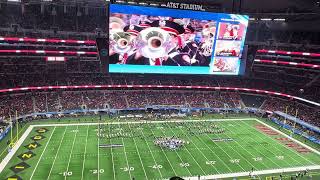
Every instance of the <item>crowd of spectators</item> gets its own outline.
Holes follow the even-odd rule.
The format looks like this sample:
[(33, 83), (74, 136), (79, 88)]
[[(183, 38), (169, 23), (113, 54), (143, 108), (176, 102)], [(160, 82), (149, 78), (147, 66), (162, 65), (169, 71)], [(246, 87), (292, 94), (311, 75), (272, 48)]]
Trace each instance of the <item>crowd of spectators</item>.
[(0, 85), (1, 89), (10, 88), (21, 87), (57, 85), (63, 86), (64, 85), (170, 85), (193, 86), (209, 86), (232, 87), (249, 88), (279, 92), (301, 97), (314, 101), (319, 102), (320, 98), (320, 90), (318, 86), (313, 86), (305, 88), (294, 85), (283, 84), (269, 80), (255, 78), (235, 77), (216, 77), (208, 76), (200, 77), (189, 75), (190, 76), (172, 75), (137, 75), (131, 74), (130, 76), (114, 74), (107, 75), (95, 74), (86, 74), (81, 73), (70, 76), (63, 74), (51, 74), (47, 76), (31, 75), (22, 75), (18, 74), (9, 76), (0, 76)]
[[(200, 107), (223, 108), (237, 108), (245, 106), (242, 100), (243, 95), (240, 96), (240, 92), (224, 92), (177, 90), (88, 90), (86, 91), (58, 91), (36, 92), (32, 92), (16, 94), (2, 95), (0, 97), (0, 117), (9, 118), (9, 115), (14, 115), (16, 111), (20, 114), (28, 114), (36, 112), (53, 112), (69, 110), (84, 109), (104, 109), (111, 108), (115, 109), (132, 108), (142, 108), (154, 105), (189, 107)], [(297, 109), (297, 117), (309, 123), (319, 126), (320, 111), (316, 108), (311, 107), (292, 101), (288, 101), (270, 97), (264, 97), (263, 100), (262, 106), (258, 107), (264, 110), (285, 112), (295, 117)], [(254, 94), (250, 97), (254, 99)]]
[(289, 120), (284, 117), (280, 116), (276, 114), (274, 114), (270, 116), (270, 118), (274, 118), (281, 122), (283, 124), (289, 125), (289, 126), (294, 128), (296, 130), (300, 131), (302, 136), (306, 137), (308, 136), (310, 137), (314, 137), (316, 139), (320, 139), (320, 134), (303, 126), (303, 125), (296, 123), (293, 121)]
[(174, 91), (162, 90), (164, 91), (150, 90), (139, 91), (135, 90), (127, 91), (98, 91), (92, 90), (90, 91), (68, 91), (56, 92), (58, 91), (49, 92), (25, 93), (0, 96), (0, 116), (5, 116), (7, 119), (9, 115), (14, 115), (16, 110), (20, 114), (29, 114), (35, 112), (48, 112), (81, 109), (99, 109), (112, 108), (116, 109), (129, 108), (141, 108), (154, 105), (165, 105), (169, 106), (172, 105), (176, 106), (177, 105), (187, 107), (221, 107), (219, 108), (228, 107), (238, 107), (240, 100), (240, 96), (236, 93), (229, 93), (223, 92), (219, 93), (213, 92), (206, 92)]
[[(8, 125), (7, 123), (1, 122), (0, 123), (0, 135), (4, 132)], [(0, 120), (1, 120), (1, 119), (0, 118)]]
[(303, 104), (300, 104), (296, 102), (286, 100), (282, 100), (277, 98), (268, 98), (263, 104), (261, 108), (266, 110), (273, 111), (281, 111), (285, 113), (289, 114), (303, 120), (304, 121), (315, 125), (319, 127), (320, 125), (320, 111), (319, 107), (310, 107)]

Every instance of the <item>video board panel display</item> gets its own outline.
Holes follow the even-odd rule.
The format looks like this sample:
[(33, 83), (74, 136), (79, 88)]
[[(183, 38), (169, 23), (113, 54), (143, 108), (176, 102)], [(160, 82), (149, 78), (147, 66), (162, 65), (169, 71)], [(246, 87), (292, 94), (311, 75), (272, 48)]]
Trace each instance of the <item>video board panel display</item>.
[(109, 58), (110, 56), (109, 72), (114, 73), (148, 73), (171, 74), (210, 74), (233, 75), (238, 75), (241, 62), (241, 58), (249, 16), (241, 15), (216, 13), (149, 7), (126, 5), (110, 4), (109, 34)]

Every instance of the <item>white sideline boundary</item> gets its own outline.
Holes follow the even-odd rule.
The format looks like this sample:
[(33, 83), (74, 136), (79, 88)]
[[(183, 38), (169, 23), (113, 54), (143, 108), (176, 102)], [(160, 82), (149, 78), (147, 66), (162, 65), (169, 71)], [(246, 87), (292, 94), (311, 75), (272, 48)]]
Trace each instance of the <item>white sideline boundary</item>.
[(253, 120), (258, 120), (254, 118), (241, 118), (239, 119), (216, 119), (198, 120), (180, 120), (182, 119), (175, 120), (171, 120), (153, 121), (148, 121), (144, 120), (142, 121), (137, 121), (119, 122), (114, 122), (96, 123), (81, 123), (63, 124), (64, 123), (58, 124), (51, 124), (35, 125), (31, 125), (34, 127), (43, 127), (60, 126), (75, 126), (80, 125), (78, 126), (90, 125), (107, 124), (132, 124), (149, 123), (157, 123), (174, 122), (190, 122), (207, 121), (228, 121), (241, 121), (248, 120), (246, 121)]
[(320, 155), (320, 152), (313, 148), (301, 142), (300, 141), (293, 138), (279, 130), (261, 121), (257, 119), (255, 120), (262, 124), (279, 133), (285, 136), (291, 140), (299, 144), (315, 153), (319, 155)]
[(11, 159), (15, 154), (25, 140), (28, 136), (31, 131), (32, 131), (33, 127), (31, 126), (28, 127), (28, 128), (20, 138), (11, 150), (7, 155), (2, 161), (0, 164), (0, 173), (2, 172), (5, 167), (9, 162)]
[[(297, 167), (291, 168), (275, 169), (265, 170), (249, 172), (250, 171), (245, 172), (235, 173), (223, 174), (213, 175), (201, 176), (200, 179), (201, 180), (217, 179), (226, 178), (238, 177), (247, 176), (250, 174), (253, 176), (258, 175), (272, 174), (279, 173), (290, 172), (303, 171), (307, 169), (308, 170), (316, 170), (320, 168), (320, 165), (316, 165), (318, 166), (311, 166)], [(190, 180), (199, 180), (199, 178), (198, 176), (194, 176), (192, 177), (182, 177), (183, 179)]]
[[(154, 121), (142, 121), (120, 122), (96, 123), (83, 123), (61, 124), (50, 124), (30, 125), (28, 128), (20, 138), (16, 144), (3, 160), (0, 164), (0, 173), (2, 172), (11, 159), (15, 154), (25, 140), (33, 129), (35, 127), (50, 127), (54, 126), (58, 127), (73, 126), (80, 126), (104, 124), (130, 124), (151, 123), (155, 123), (178, 122), (187, 122), (210, 121), (215, 122), (228, 121), (247, 121), (254, 120), (262, 124), (279, 133), (293, 141), (299, 144), (317, 154), (320, 155), (319, 151), (293, 138), (286, 134), (267, 124), (255, 118), (244, 118), (238, 119), (218, 119), (196, 120), (176, 120)], [(266, 170), (256, 171), (252, 172), (251, 175), (258, 175), (278, 173), (289, 172), (303, 171), (307, 169), (310, 170), (315, 170), (320, 169), (320, 165), (314, 165), (312, 166), (306, 166), (290, 168), (286, 168)], [(248, 176), (250, 172), (233, 173), (213, 175), (201, 176), (200, 180), (211, 179), (226, 178), (235, 177)], [(188, 180), (198, 180), (199, 176), (194, 176), (192, 177), (182, 177)]]

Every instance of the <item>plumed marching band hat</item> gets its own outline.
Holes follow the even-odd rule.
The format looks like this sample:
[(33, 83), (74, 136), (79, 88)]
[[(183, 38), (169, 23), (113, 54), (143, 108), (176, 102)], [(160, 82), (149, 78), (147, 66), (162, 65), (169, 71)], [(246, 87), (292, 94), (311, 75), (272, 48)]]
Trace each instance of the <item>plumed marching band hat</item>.
[(141, 22), (139, 23), (141, 24), (137, 25), (143, 29), (150, 27), (151, 27), (151, 23), (147, 22)]
[(175, 22), (167, 20), (158, 20), (151, 23), (152, 28), (153, 27), (159, 27), (164, 30), (171, 34), (173, 34), (177, 36), (177, 35), (182, 34), (186, 31), (185, 30), (184, 27)]
[(117, 17), (110, 17), (109, 22), (109, 28), (111, 28), (113, 30), (118, 31), (122, 31), (123, 27), (124, 29), (125, 24), (123, 20)]
[(128, 25), (124, 27), (124, 32), (127, 32), (133, 35), (138, 36), (139, 32), (143, 30), (143, 28), (139, 26), (135, 25)]
[(195, 31), (195, 30), (191, 25), (187, 25), (185, 28), (185, 33), (194, 33)]

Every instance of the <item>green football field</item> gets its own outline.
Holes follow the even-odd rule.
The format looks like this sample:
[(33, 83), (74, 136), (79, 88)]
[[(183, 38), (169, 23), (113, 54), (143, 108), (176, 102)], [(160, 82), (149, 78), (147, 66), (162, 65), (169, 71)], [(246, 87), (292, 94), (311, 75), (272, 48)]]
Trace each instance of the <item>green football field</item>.
[(186, 179), (205, 179), (240, 177), (248, 177), (249, 173), (257, 178), (266, 174), (301, 171), (316, 169), (320, 169), (320, 156), (318, 151), (306, 146), (300, 142), (295, 140), (259, 120), (247, 118), (243, 119), (188, 120), (170, 121), (128, 122), (119, 121), (98, 123), (54, 124), (41, 124), (30, 126), (21, 137), (25, 139), (21, 143), (17, 151), (8, 161), (0, 175), (0, 179), (12, 179), (58, 180), (62, 179), (79, 180), (89, 180), (93, 179), (110, 180), (116, 179), (120, 180), (167, 179), (173, 176), (180, 176)]

